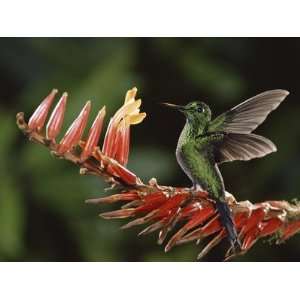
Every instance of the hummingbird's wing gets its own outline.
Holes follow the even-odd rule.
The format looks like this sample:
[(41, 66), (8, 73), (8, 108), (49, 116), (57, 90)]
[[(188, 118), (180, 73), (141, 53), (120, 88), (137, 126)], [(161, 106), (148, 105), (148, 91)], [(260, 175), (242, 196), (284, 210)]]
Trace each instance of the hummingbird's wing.
[(245, 101), (226, 112), (220, 115), (216, 118), (210, 122), (207, 132), (212, 132), (219, 132), (218, 131), (230, 133), (240, 133), (245, 134), (250, 133), (260, 125), (266, 118), (270, 112), (276, 109), (289, 93), (288, 91), (284, 90), (271, 90), (257, 95)]
[(253, 134), (243, 134), (229, 133), (225, 135), (221, 144), (214, 148), (215, 158), (215, 162), (220, 163), (237, 160), (250, 160), (254, 158), (262, 157), (273, 152), (277, 151), (276, 146), (271, 141), (266, 138), (259, 135)]

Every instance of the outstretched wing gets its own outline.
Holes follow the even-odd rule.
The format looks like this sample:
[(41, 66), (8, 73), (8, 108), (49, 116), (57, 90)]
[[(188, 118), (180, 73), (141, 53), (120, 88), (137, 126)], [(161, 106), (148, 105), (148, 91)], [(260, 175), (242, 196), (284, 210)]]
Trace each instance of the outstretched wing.
[(284, 90), (271, 90), (260, 94), (245, 101), (219, 116), (212, 121), (211, 122), (208, 128), (208, 132), (217, 132), (219, 131), (231, 133), (240, 133), (245, 134), (250, 133), (260, 125), (266, 118), (270, 112), (276, 109), (289, 93), (288, 91)]
[(215, 148), (215, 162), (220, 163), (237, 160), (250, 160), (250, 159), (262, 157), (273, 152), (277, 151), (276, 146), (271, 141), (266, 138), (259, 135), (253, 134), (241, 134), (229, 133), (224, 136), (224, 140), (222, 142), (219, 146)]

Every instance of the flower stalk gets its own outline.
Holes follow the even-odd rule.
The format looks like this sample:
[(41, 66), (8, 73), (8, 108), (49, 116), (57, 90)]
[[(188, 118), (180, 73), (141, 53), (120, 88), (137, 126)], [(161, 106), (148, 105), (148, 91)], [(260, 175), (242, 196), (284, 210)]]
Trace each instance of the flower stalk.
[[(101, 134), (106, 113), (105, 106), (99, 111), (85, 139), (83, 137), (91, 107), (91, 101), (87, 102), (78, 116), (73, 122), (60, 142), (55, 141), (60, 132), (64, 119), (68, 95), (64, 93), (52, 113), (45, 127), (45, 124), (52, 104), (58, 91), (54, 89), (44, 100), (30, 118), (28, 123), (25, 122), (23, 113), (17, 113), (17, 125), (31, 141), (44, 145), (55, 155), (77, 164), (80, 168), (80, 174), (89, 174), (101, 177), (113, 188), (118, 187), (118, 192), (110, 196), (94, 199), (87, 199), (86, 203), (96, 204), (121, 203), (120, 209), (100, 214), (101, 218), (110, 219), (132, 218), (122, 229), (143, 225), (147, 226), (138, 234), (143, 235), (158, 231), (158, 243), (162, 244), (170, 236), (165, 246), (165, 251), (170, 251), (173, 247), (190, 242), (208, 241), (198, 256), (198, 260), (202, 258), (226, 237), (226, 232), (222, 226), (213, 200), (209, 199), (207, 191), (194, 191), (188, 188), (164, 186), (158, 184), (154, 177), (147, 183), (143, 183), (140, 178), (126, 167), (129, 156), (130, 135), (131, 125), (139, 124), (146, 116), (145, 112), (140, 113), (141, 99), (136, 100), (137, 89), (133, 88), (127, 92), (123, 105), (110, 120), (102, 147), (98, 145)], [(234, 221), (242, 246), (242, 251), (237, 254), (228, 249), (224, 259), (230, 259), (237, 255), (245, 254), (260, 238), (274, 237), (277, 244), (282, 243), (300, 231), (300, 204), (286, 201), (267, 201), (253, 204), (249, 201), (237, 201), (231, 194), (227, 193), (226, 199), (232, 212)], [(173, 233), (176, 224), (179, 229)]]

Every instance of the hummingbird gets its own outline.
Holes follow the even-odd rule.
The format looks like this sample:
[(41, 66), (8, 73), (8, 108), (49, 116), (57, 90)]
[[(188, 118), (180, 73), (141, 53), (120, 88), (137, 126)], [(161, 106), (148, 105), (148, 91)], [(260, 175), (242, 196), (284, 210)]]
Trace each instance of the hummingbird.
[(273, 142), (266, 138), (252, 133), (260, 124), (262, 124), (270, 112), (276, 109), (289, 93), (289, 91), (279, 89), (263, 92), (243, 102), (213, 119), (210, 107), (205, 103), (198, 101), (194, 101), (189, 103), (184, 106), (167, 103), (161, 103), (180, 112), (185, 116), (186, 122), (178, 140), (176, 151), (176, 157), (179, 165), (192, 182), (192, 190), (196, 191), (203, 190), (207, 191), (210, 198), (215, 201), (215, 205), (220, 217), (220, 221), (226, 230), (228, 239), (232, 247), (233, 251), (241, 251), (241, 246), (233, 220), (231, 211), (226, 201), (224, 180), (219, 169), (220, 164), (237, 160), (245, 161), (262, 157), (278, 150)]

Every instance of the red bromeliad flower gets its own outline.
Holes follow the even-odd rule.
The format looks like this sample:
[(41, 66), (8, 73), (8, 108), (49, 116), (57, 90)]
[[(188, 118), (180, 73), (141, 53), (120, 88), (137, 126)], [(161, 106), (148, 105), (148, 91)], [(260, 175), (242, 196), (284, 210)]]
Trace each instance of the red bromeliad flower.
[[(118, 186), (118, 193), (102, 198), (86, 200), (87, 203), (99, 204), (120, 202), (124, 204), (119, 210), (103, 213), (100, 216), (106, 219), (121, 218), (132, 218), (132, 220), (121, 228), (127, 228), (138, 225), (148, 225), (138, 235), (144, 235), (155, 231), (159, 231), (158, 243), (162, 244), (170, 232), (171, 236), (165, 245), (165, 251), (169, 251), (174, 246), (193, 241), (198, 242), (210, 237), (210, 240), (198, 255), (199, 260), (226, 237), (226, 232), (220, 222), (213, 200), (209, 199), (206, 191), (195, 192), (188, 188), (164, 186), (159, 185), (154, 177), (147, 184), (142, 182), (139, 177), (126, 168), (129, 154), (130, 126), (142, 122), (146, 115), (140, 112), (141, 100), (135, 100), (137, 89), (133, 88), (127, 92), (124, 104), (110, 120), (105, 136), (102, 148), (98, 146), (100, 136), (102, 132), (103, 122), (106, 112), (104, 106), (99, 112), (90, 129), (86, 138), (82, 138), (87, 122), (92, 102), (87, 102), (78, 116), (73, 122), (60, 142), (56, 142), (56, 138), (60, 132), (64, 118), (68, 94), (64, 93), (54, 109), (45, 128), (45, 124), (52, 104), (58, 91), (54, 90), (46, 97), (30, 118), (28, 124), (24, 121), (24, 113), (17, 113), (17, 125), (33, 142), (37, 142), (49, 148), (51, 152), (60, 157), (73, 162), (80, 166), (80, 173), (100, 176), (113, 187)], [(269, 236), (275, 237), (277, 243), (281, 243), (300, 231), (300, 203), (292, 204), (286, 201), (270, 201), (254, 204), (248, 201), (238, 202), (231, 194), (227, 193), (227, 200), (233, 214), (234, 220), (242, 245), (242, 254), (246, 253), (259, 239)], [(236, 255), (229, 249), (224, 258), (229, 259)], [(171, 235), (171, 231), (179, 224), (181, 228)]]

